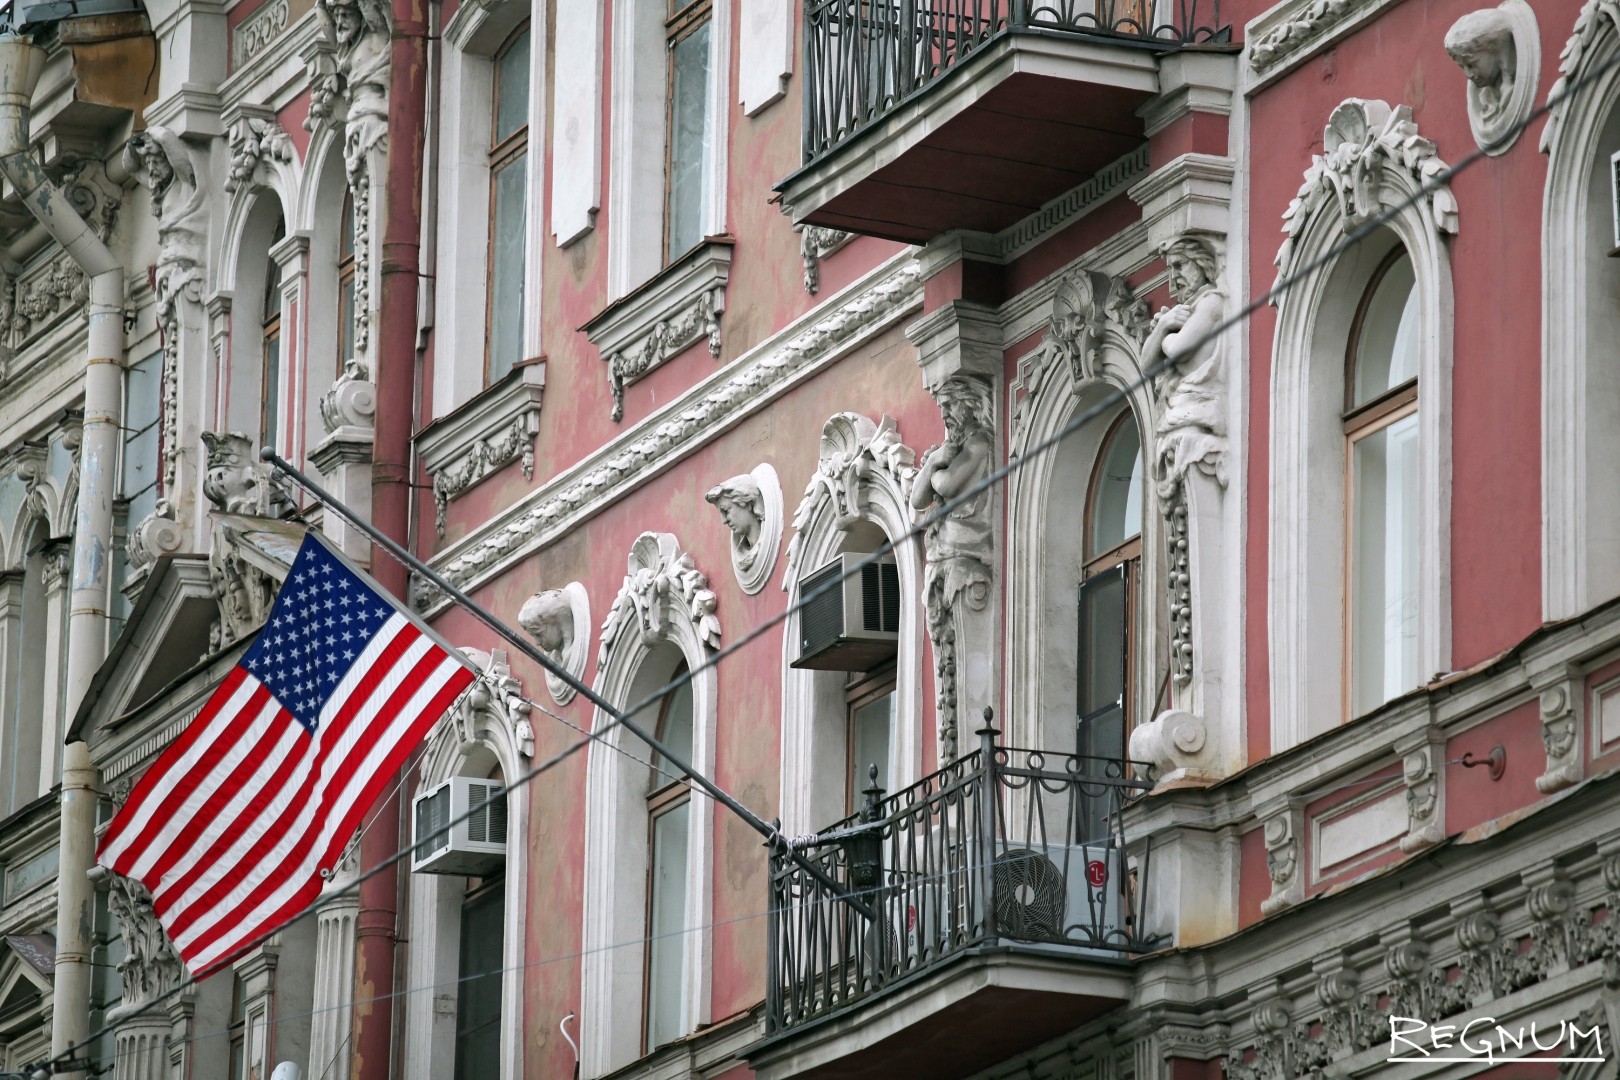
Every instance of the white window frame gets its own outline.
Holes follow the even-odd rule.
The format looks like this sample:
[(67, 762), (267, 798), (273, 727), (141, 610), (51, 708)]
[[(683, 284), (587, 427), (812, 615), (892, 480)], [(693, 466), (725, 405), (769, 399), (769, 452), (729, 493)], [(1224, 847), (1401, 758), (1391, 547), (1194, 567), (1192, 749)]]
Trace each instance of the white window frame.
[[(623, 298), (662, 271), (665, 200), (667, 58), (665, 26), (666, 0), (644, 0), (613, 5), (611, 152), (608, 182), (608, 300)], [(711, 140), (704, 164), (702, 236), (721, 234), (726, 229), (727, 153), (732, 96), (729, 91), (733, 0), (712, 0), (708, 100)]]
[[(1348, 337), (1368, 282), (1396, 242), (1404, 246), (1414, 265), (1420, 317), (1418, 381), (1423, 396), (1419, 415), (1419, 683), (1450, 669), (1450, 539), (1452, 323), (1454, 307), (1449, 251), (1428, 205), (1422, 199), (1399, 212), (1386, 227), (1319, 271), (1306, 275), (1281, 297), (1272, 349), (1269, 536), (1271, 567), (1268, 601), (1271, 699), (1270, 750), (1273, 755), (1346, 721), (1346, 516), (1347, 457), (1342, 417)], [(1340, 242), (1355, 225), (1330, 198), (1319, 203), (1293, 234), (1290, 267), (1307, 266)], [(1402, 204), (1423, 181), (1405, 169), (1377, 169), (1379, 202), (1385, 207)]]

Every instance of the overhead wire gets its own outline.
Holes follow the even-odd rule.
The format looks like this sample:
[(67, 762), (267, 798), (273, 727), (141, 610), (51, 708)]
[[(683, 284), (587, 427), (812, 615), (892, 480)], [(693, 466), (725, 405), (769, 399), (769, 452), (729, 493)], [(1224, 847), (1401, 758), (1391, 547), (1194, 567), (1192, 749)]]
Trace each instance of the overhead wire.
[[(1137, 378), (1108, 390), (1099, 401), (1078, 413), (1054, 433), (1038, 441), (951, 498), (945, 499), (898, 537), (889, 538), (864, 557), (719, 649), (615, 716), (608, 716), (596, 729), (506, 783), (493, 794), (442, 827), (445, 831), (465, 821), (513, 788), (533, 781), (594, 741), (601, 742), (616, 727), (659, 702), (667, 695), (765, 635), (820, 597), (906, 544), (923, 538), (929, 528), (1011, 476), (1029, 462), (1056, 448), (1063, 440), (1117, 407), (1131, 392), (1144, 388), (1180, 362), (1168, 356), (1143, 368)], [(1283, 295), (1290, 288), (1334, 262), (1411, 207), (1449, 183), (1453, 178), (1517, 138), (1523, 131), (1619, 65), (1619, 54), (1572, 79), (1498, 138), (1474, 150), (1454, 164), (1425, 176), (1413, 191), (1373, 215), (1328, 249), (1286, 274), (1182, 350), (1182, 355), (1194, 355)], [(25, 1067), (22, 1076), (46, 1076), (119, 1026), (174, 998), (198, 982), (189, 974), (174, 987), (112, 1021), (39, 1064)], [(359, 888), (364, 881), (393, 867), (414, 850), (414, 844), (398, 850), (338, 888), (327, 891), (283, 925), (289, 925)], [(253, 949), (277, 932), (271, 930), (246, 944)], [(339, 503), (329, 507), (347, 517)], [(409, 569), (411, 563), (387, 552)], [(777, 840), (788, 846), (778, 827)]]

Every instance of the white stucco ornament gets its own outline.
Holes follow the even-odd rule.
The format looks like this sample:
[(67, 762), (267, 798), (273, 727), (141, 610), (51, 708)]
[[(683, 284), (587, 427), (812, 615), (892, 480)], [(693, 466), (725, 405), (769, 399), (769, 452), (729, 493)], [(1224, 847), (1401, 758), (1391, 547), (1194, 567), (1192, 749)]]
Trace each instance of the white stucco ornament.
[(749, 472), (725, 480), (707, 492), (704, 499), (717, 508), (731, 534), (731, 560), (737, 579), (744, 592), (752, 596), (762, 590), (769, 579), (777, 561), (783, 525), (783, 499), (778, 475), (770, 464), (762, 463)]
[(1493, 156), (1506, 152), (1518, 138), (1523, 122), (1533, 108), (1535, 91), (1539, 80), (1540, 52), (1539, 32), (1533, 9), (1523, 0), (1504, 0), (1499, 6), (1470, 12), (1456, 21), (1446, 33), (1445, 49), (1467, 76), (1468, 115), (1475, 140), (1486, 153)]
[[(577, 680), (583, 676), (591, 626), (588, 595), (583, 585), (576, 580), (559, 589), (545, 590), (530, 597), (522, 606), (518, 614), (518, 622), (535, 640), (543, 652)], [(547, 688), (557, 705), (565, 705), (575, 697), (576, 690), (560, 677), (548, 671), (546, 675)]]

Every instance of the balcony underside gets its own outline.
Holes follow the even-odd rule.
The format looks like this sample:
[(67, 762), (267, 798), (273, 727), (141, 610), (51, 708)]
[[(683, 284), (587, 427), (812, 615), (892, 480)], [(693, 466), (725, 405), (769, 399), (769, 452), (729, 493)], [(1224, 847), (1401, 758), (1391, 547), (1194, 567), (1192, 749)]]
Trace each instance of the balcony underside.
[(952, 228), (995, 233), (1009, 227), (1142, 144), (1146, 133), (1136, 110), (1158, 92), (1157, 49), (1148, 44), (1083, 36), (1024, 32), (1003, 34), (928, 86), (838, 142), (778, 186), (795, 221), (918, 244)]
[(894, 988), (884, 995), (752, 1047), (745, 1055), (759, 1080), (785, 1080), (789, 1077), (858, 1080), (914, 1076), (943, 1080), (969, 1076), (1030, 1046), (1058, 1036), (1127, 1002), (1131, 992), (1131, 970), (1124, 962), (1078, 955), (1061, 947), (1013, 946), (978, 948)]

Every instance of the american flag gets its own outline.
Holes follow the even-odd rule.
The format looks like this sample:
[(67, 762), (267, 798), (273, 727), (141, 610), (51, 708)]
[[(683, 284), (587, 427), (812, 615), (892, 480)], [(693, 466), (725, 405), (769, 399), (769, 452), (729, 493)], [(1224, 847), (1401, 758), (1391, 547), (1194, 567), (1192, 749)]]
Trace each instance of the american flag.
[(97, 863), (147, 886), (155, 912), (193, 976), (201, 977), (229, 962), (312, 904), (322, 890), (321, 872), (332, 870), (364, 816), (435, 723), (477, 677), (471, 666), (311, 533), (305, 538), (260, 635), (184, 731), (146, 771), (110, 823), (98, 848)]

